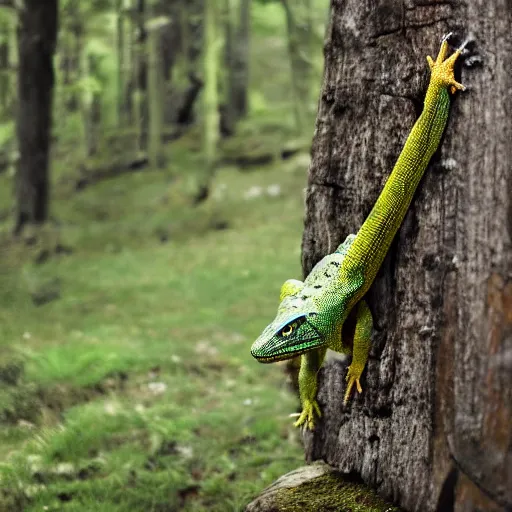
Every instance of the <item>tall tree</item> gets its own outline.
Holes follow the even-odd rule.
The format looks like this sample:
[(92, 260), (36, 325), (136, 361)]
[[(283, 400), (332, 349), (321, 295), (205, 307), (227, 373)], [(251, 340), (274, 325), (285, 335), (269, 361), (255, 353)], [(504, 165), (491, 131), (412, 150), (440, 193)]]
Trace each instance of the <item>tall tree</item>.
[(226, 76), (226, 94), (224, 122), (227, 132), (231, 134), (234, 132), (235, 126), (237, 119), (237, 111), (234, 99), (235, 77), (234, 78), (235, 60), (235, 51), (236, 47), (235, 40), (236, 16), (235, 17), (236, 9), (235, 0), (224, 0), (224, 9), (225, 19), (224, 23), (225, 29), (225, 65), (227, 69)]
[(81, 137), (83, 158), (86, 159), (97, 153), (100, 137), (101, 101), (101, 87), (97, 79), (98, 71), (98, 56), (93, 53), (87, 52), (85, 46), (85, 36), (81, 42), (80, 63), (80, 106), (82, 121), (82, 127)]
[(48, 218), (49, 198), (49, 158), (54, 80), (53, 60), (56, 42), (58, 23), (58, 0), (23, 0), (18, 11), (19, 15), (18, 34), (18, 79), (17, 134), (20, 159), (18, 164), (16, 184), (16, 206), (15, 233), (20, 233), (27, 223), (41, 224)]
[(182, 20), (181, 25), (182, 35), (181, 44), (187, 65), (189, 85), (185, 92), (177, 110), (176, 120), (179, 124), (188, 125), (194, 121), (194, 109), (196, 101), (203, 86), (203, 81), (199, 78), (201, 74), (201, 57), (203, 52), (205, 32), (205, 23), (204, 19), (205, 7), (205, 0), (188, 0), (184, 3), (181, 18)]
[(473, 37), (460, 81), (471, 89), (455, 98), (442, 147), (427, 170), (426, 175), (368, 298), (377, 327), (369, 363), (362, 382), (364, 391), (346, 407), (342, 405), (346, 364), (331, 360), (320, 373), (319, 399), (324, 415), (315, 432), (306, 436), (307, 459), (321, 459), (360, 478), (409, 511), (503, 511), (512, 509), (512, 172), (512, 95), (511, 53), (512, 12), (509, 1), (430, 3), (408, 2), (406, 10), (401, 3), (378, 0), (369, 4), (357, 0), (333, 1), (332, 12), (325, 49), (325, 71), (316, 125), (309, 179), (303, 251), (304, 274), (350, 233), (355, 233), (369, 212), (423, 103), (427, 73), (425, 55), (436, 53), (441, 35), (453, 29), (461, 40), (470, 29)]
[(140, 151), (146, 148), (147, 118), (145, 114), (147, 110), (146, 91), (147, 79), (146, 81), (147, 70), (146, 53), (145, 49), (147, 34), (145, 25), (146, 9), (147, 9), (146, 0), (133, 0), (134, 4), (134, 22), (135, 30), (133, 30), (134, 40), (132, 43), (133, 55), (132, 59), (134, 70), (134, 85), (132, 95), (132, 110), (137, 133), (136, 141), (137, 150)]
[(10, 70), (10, 52), (9, 48), (11, 43), (11, 27), (10, 14), (4, 8), (0, 12), (0, 100), (1, 116), (5, 117), (8, 112), (10, 96), (11, 73)]
[(148, 146), (149, 160), (152, 167), (158, 168), (163, 166), (164, 160), (162, 140), (163, 130), (163, 120), (164, 88), (162, 57), (160, 41), (160, 36), (161, 28), (169, 23), (168, 18), (162, 17), (154, 17), (155, 10), (153, 6), (151, 10), (153, 17), (146, 25), (147, 30), (148, 62), (147, 70), (148, 72), (147, 92), (148, 98), (149, 122)]
[(218, 51), (220, 46), (220, 42), (217, 31), (217, 7), (214, 2), (206, 1), (204, 5), (205, 11), (205, 26), (204, 49), (203, 59), (204, 65), (204, 77), (205, 83), (203, 100), (204, 110), (203, 141), (204, 167), (199, 180), (199, 185), (195, 200), (199, 203), (208, 197), (210, 185), (216, 162), (216, 149), (219, 138), (218, 86), (219, 66)]
[(313, 34), (312, 11), (311, 0), (281, 0), (286, 16), (288, 39), (288, 48), (291, 72), (291, 87), (294, 105), (294, 112), (297, 129), (299, 133), (305, 126), (305, 117), (308, 112), (311, 101), (312, 69)]
[(230, 99), (236, 120), (243, 117), (248, 113), (249, 59), (250, 27), (251, 9), (251, 0), (240, 0), (239, 11), (239, 21), (237, 29), (234, 33), (234, 48), (232, 58), (232, 65), (229, 70), (230, 76)]
[(127, 111), (126, 106), (126, 89), (127, 61), (126, 41), (125, 4), (124, 0), (116, 0), (116, 14), (117, 18), (116, 29), (117, 51), (117, 118), (118, 126), (122, 127), (126, 120), (126, 115)]

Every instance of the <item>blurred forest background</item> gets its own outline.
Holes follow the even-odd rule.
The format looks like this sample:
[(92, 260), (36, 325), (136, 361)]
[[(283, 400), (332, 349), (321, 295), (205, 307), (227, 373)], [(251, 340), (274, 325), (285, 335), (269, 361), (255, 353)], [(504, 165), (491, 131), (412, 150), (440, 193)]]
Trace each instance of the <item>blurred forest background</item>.
[(27, 0), (19, 2), (2, 0), (0, 12), (0, 511), (241, 510), (262, 488), (303, 460), (302, 450), (288, 416), (298, 405), (278, 368), (259, 365), (249, 355), (250, 344), (274, 313), (282, 281), (299, 275), (304, 190), (323, 62), (322, 43), (329, 7), (329, 0), (226, 0), (206, 3), (202, 0)]

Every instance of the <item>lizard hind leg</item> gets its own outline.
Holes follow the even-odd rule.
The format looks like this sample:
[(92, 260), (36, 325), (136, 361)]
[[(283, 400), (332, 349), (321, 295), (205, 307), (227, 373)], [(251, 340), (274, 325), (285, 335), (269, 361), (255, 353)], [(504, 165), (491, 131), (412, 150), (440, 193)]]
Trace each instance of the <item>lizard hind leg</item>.
[(360, 382), (361, 375), (366, 365), (371, 344), (371, 337), (373, 326), (373, 321), (370, 309), (365, 301), (361, 300), (355, 307), (355, 327), (353, 331), (352, 354), (352, 361), (348, 369), (346, 377), (347, 387), (344, 398), (344, 404), (348, 403), (354, 384), (359, 394), (363, 391)]
[(314, 430), (316, 419), (321, 417), (321, 411), (316, 399), (318, 386), (317, 377), (318, 372), (323, 363), (326, 351), (326, 346), (321, 348), (307, 352), (301, 356), (301, 365), (299, 373), (299, 381), (300, 395), (302, 407), (302, 411), (298, 419), (293, 425), (297, 427), (304, 425), (307, 429)]

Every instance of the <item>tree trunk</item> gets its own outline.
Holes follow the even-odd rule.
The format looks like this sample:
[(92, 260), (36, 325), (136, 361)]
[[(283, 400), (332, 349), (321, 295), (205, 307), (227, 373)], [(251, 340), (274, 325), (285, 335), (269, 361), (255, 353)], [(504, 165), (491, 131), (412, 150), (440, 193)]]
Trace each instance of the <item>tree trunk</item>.
[(92, 56), (87, 54), (82, 47), (80, 62), (80, 71), (81, 75), (80, 79), (85, 85), (81, 91), (80, 102), (80, 109), (82, 122), (81, 127), (82, 157), (84, 161), (96, 153), (97, 148), (96, 141), (96, 129), (94, 121), (94, 112), (95, 93), (88, 87), (88, 80), (92, 74)]
[(185, 60), (184, 65), (189, 83), (185, 90), (181, 90), (177, 89), (176, 101), (174, 101), (175, 107), (170, 111), (169, 116), (173, 123), (181, 125), (189, 125), (195, 121), (195, 104), (203, 85), (201, 68), (202, 64), (202, 60), (204, 33), (204, 20), (205, 4), (204, 0), (188, 0), (182, 4), (179, 17), (180, 23), (181, 38), (180, 45)]
[(137, 139), (136, 148), (138, 152), (145, 150), (147, 143), (147, 129), (148, 125), (146, 113), (147, 109), (147, 61), (145, 53), (147, 33), (145, 28), (146, 6), (146, 0), (134, 0), (135, 4), (135, 40), (133, 44), (133, 53), (134, 73), (135, 77), (134, 82), (134, 89), (132, 95), (132, 108), (135, 127), (136, 125)]
[(224, 62), (226, 69), (226, 90), (224, 124), (229, 135), (234, 134), (237, 117), (237, 112), (233, 98), (235, 82), (234, 72), (235, 66), (235, 53), (236, 49), (235, 40), (235, 29), (236, 25), (235, 14), (235, 0), (224, 0), (224, 7), (225, 19), (224, 23), (225, 35)]
[(428, 75), (425, 56), (437, 53), (441, 36), (453, 29), (459, 42), (470, 30), (473, 38), (460, 80), (469, 90), (456, 95), (442, 146), (431, 163), (397, 237), (368, 296), (375, 323), (372, 352), (363, 379), (363, 393), (343, 407), (346, 363), (330, 360), (321, 371), (319, 401), (325, 415), (313, 434), (305, 435), (307, 459), (322, 459), (343, 471), (358, 475), (384, 496), (410, 511), (503, 511), (512, 509), (512, 170), (512, 73), (512, 9), (508, 1), (398, 2), (378, 0), (370, 4), (354, 0), (333, 0), (331, 20), (325, 47), (325, 70), (312, 152), (303, 243), (303, 268), (306, 275), (322, 256), (332, 251), (350, 233), (356, 233), (375, 201), (422, 106)]
[(240, 0), (239, 23), (235, 38), (232, 65), (230, 72), (230, 100), (232, 103), (236, 119), (240, 119), (246, 115), (248, 111), (249, 59), (250, 23), (250, 14), (251, 0)]
[(118, 127), (124, 127), (126, 120), (126, 106), (125, 102), (126, 96), (126, 77), (127, 65), (126, 60), (125, 25), (124, 4), (124, 0), (116, 0), (116, 13), (117, 17), (116, 30), (117, 56), (117, 121)]
[(49, 198), (49, 157), (54, 79), (53, 58), (55, 49), (58, 23), (58, 9), (57, 0), (25, 0), (19, 11), (18, 40), (19, 63), (18, 70), (18, 98), (17, 133), (20, 156), (17, 175), (15, 233), (20, 233), (26, 223), (42, 223), (47, 219)]
[(9, 51), (11, 25), (7, 17), (2, 17), (0, 20), (0, 31), (1, 35), (0, 46), (0, 102), (1, 112), (0, 116), (2, 120), (7, 119), (9, 115), (8, 108), (9, 107), (11, 74), (10, 70)]
[(204, 107), (203, 142), (204, 167), (200, 176), (195, 200), (196, 204), (208, 198), (211, 181), (215, 166), (216, 160), (216, 150), (219, 138), (218, 86), (218, 80), (219, 62), (218, 57), (219, 41), (217, 31), (217, 6), (212, 2), (206, 1), (205, 6), (204, 68), (204, 77), (205, 81), (203, 103)]
[[(148, 39), (148, 86), (147, 90), (148, 96), (149, 125), (148, 144), (148, 150), (150, 165), (154, 168), (162, 168), (164, 164), (164, 157), (162, 139), (164, 123), (162, 104), (164, 104), (164, 88), (162, 58), (161, 37), (161, 29), (169, 24), (169, 19), (162, 17), (152, 19), (147, 23)], [(154, 6), (151, 13), (155, 14)]]
[(310, 90), (312, 82), (312, 32), (313, 32), (310, 0), (281, 0), (286, 15), (288, 38), (288, 51), (290, 60), (291, 76), (291, 87), (294, 104), (294, 110), (295, 120), (298, 132), (302, 131), (305, 124), (304, 119), (309, 110), (310, 102)]

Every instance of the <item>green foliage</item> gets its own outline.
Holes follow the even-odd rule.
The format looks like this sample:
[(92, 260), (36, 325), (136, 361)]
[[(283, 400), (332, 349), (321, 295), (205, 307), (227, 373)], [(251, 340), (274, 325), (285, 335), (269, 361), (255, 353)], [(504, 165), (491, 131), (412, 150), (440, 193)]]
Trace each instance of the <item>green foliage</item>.
[(15, 124), (13, 120), (11, 120), (0, 124), (0, 147), (4, 147), (13, 141), (15, 134)]
[[(286, 44), (286, 31), (284, 10), (279, 0), (276, 1), (270, 0), (268, 1), (260, 1), (257, 3), (252, 11), (252, 22), (254, 29), (259, 33), (266, 36), (274, 36), (274, 40), (279, 35), (282, 40), (283, 44)], [(282, 61), (287, 65), (287, 60), (286, 58)]]

